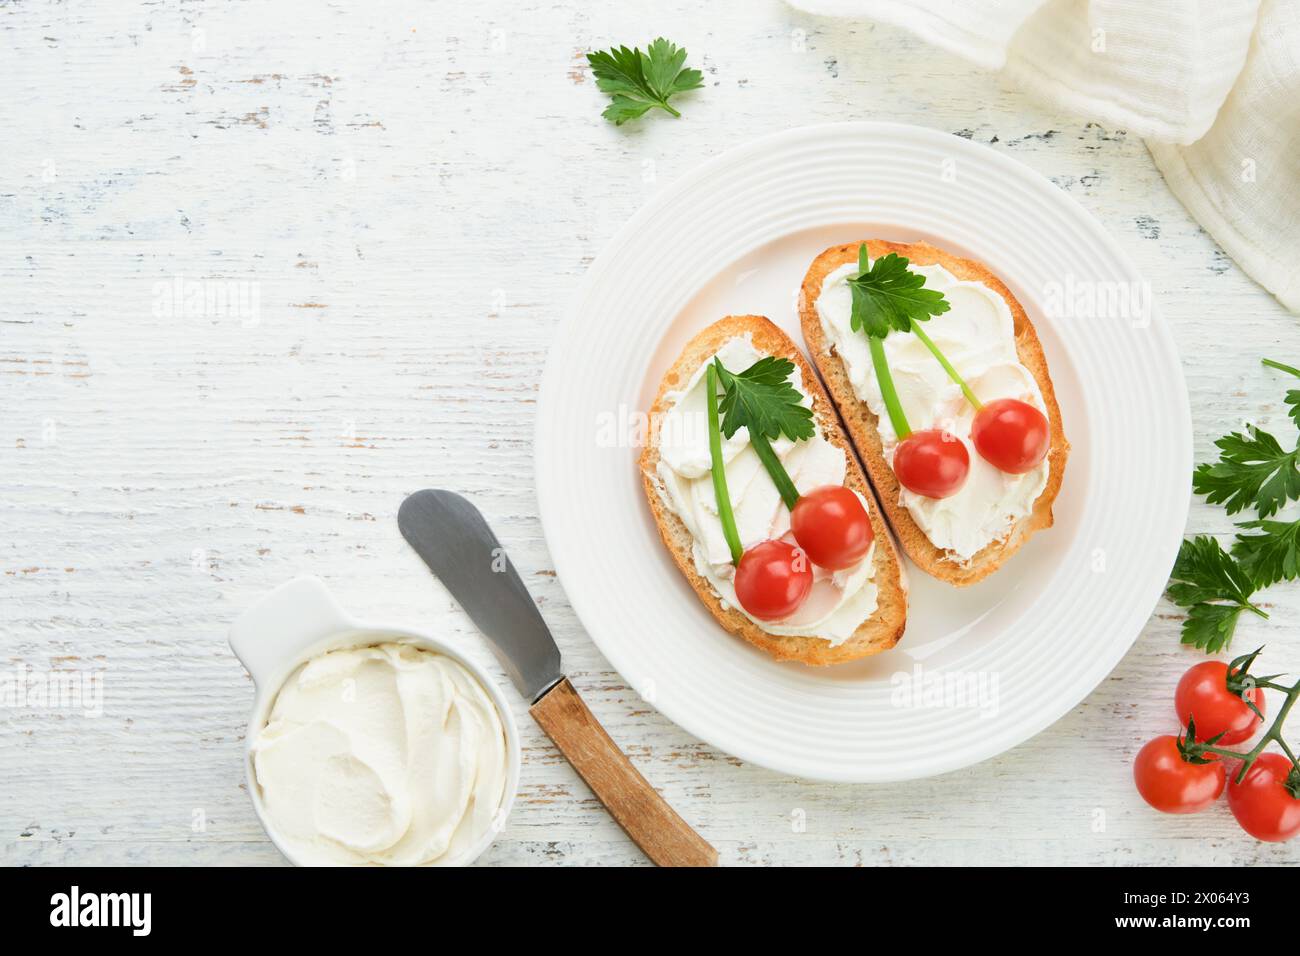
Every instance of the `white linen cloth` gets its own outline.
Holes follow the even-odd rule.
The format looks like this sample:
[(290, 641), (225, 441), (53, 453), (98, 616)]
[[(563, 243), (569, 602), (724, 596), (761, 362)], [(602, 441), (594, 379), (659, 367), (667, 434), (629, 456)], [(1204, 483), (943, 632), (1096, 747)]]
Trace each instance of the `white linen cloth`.
[(869, 18), (894, 24), (941, 48), (988, 69), (1000, 70), (1008, 81), (1051, 105), (1142, 136), (1174, 195), (1237, 263), (1292, 311), (1300, 312), (1300, 0), (787, 0), (796, 8), (819, 15)]

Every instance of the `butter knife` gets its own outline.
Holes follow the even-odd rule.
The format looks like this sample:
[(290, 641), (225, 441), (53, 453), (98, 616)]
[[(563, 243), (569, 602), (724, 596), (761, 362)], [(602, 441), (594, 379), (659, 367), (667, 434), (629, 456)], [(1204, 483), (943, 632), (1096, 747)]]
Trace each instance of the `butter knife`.
[(423, 490), (410, 495), (399, 508), (398, 522), (401, 533), (475, 623), (530, 708), (530, 713), (622, 828), (656, 865), (711, 866), (717, 864), (717, 851), (701, 837), (655, 791), (606, 732), (563, 673), (560, 652), (537, 607), (487, 523), (475, 506), (462, 496), (446, 490)]

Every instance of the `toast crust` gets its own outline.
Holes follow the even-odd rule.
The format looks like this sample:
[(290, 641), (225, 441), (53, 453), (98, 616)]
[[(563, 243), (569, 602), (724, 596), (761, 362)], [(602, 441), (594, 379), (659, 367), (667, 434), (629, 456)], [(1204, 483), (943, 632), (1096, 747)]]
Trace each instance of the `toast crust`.
[(992, 574), (1036, 532), (1053, 525), (1053, 505), (1061, 486), (1069, 450), (1046, 359), (1034, 328), (1020, 303), (1002, 281), (980, 262), (956, 256), (928, 244), (867, 240), (868, 254), (873, 259), (894, 252), (919, 265), (939, 264), (959, 279), (978, 281), (1001, 295), (1012, 312), (1017, 356), (1037, 383), (1045, 404), (1050, 427), (1049, 474), (1046, 485), (1026, 517), (1014, 525), (1006, 537), (984, 547), (964, 565), (948, 558), (929, 539), (899, 500), (901, 486), (884, 457), (877, 416), (856, 396), (843, 362), (827, 341), (815, 306), (826, 276), (847, 263), (856, 263), (860, 243), (838, 245), (825, 250), (814, 260), (803, 281), (799, 303), (801, 326), (806, 346), (867, 471), (901, 547), (912, 561), (925, 572), (958, 587), (968, 586)]
[[(906, 617), (906, 592), (901, 561), (879, 505), (841, 427), (826, 391), (793, 341), (764, 316), (738, 315), (722, 318), (693, 337), (662, 380), (650, 413), (649, 433), (639, 463), (645, 495), (664, 544), (688, 582), (722, 627), (780, 660), (798, 661), (811, 666), (826, 666), (870, 656), (893, 647), (903, 635)], [(803, 387), (813, 398), (813, 413), (824, 437), (847, 455), (845, 485), (858, 492), (867, 503), (875, 539), (874, 580), (878, 590), (878, 609), (845, 642), (832, 647), (827, 639), (808, 636), (785, 636), (768, 633), (735, 608), (726, 608), (706, 578), (696, 570), (692, 553), (693, 537), (679, 517), (666, 506), (657, 473), (661, 422), (671, 405), (666, 393), (684, 387), (696, 370), (731, 338), (748, 334), (759, 353), (791, 359), (800, 370)]]

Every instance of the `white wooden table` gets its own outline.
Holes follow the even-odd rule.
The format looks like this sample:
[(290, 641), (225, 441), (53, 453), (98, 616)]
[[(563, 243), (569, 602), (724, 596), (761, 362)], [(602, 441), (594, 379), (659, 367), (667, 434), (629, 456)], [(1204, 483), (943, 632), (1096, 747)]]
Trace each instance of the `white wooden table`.
[[(1200, 461), (1217, 435), (1249, 418), (1292, 434), (1279, 406), (1286, 383), (1258, 366), (1261, 355), (1300, 360), (1298, 321), (1240, 272), (1167, 192), (1140, 140), (1055, 113), (892, 28), (803, 17), (777, 2), (624, 2), (595, 13), (579, 2), (179, 3), (0, 3), (0, 237), (0, 665), (104, 673), (104, 716), (28, 707), (0, 709), (0, 862), (38, 864), (279, 864), (246, 796), (240, 751), (253, 688), (224, 640), (228, 623), (266, 589), (304, 571), (321, 575), (353, 612), (432, 626), (499, 671), (468, 622), (400, 539), (393, 514), (408, 491), (442, 485), (472, 495), (493, 522), (557, 636), (575, 685), (649, 778), (735, 864), (1083, 863), (1130, 864), (1297, 862), (1300, 845), (1264, 846), (1243, 836), (1222, 806), (1199, 818), (1164, 818), (1143, 806), (1130, 784), (1130, 759), (1145, 738), (1173, 730), (1172, 684), (1199, 654), (1179, 649), (1177, 610), (1163, 602), (1123, 664), (1071, 715), (1010, 754), (941, 778), (882, 787), (804, 783), (746, 765), (694, 739), (641, 702), (587, 639), (552, 569), (535, 509), (531, 429), (547, 343), (581, 275), (618, 227), (658, 188), (731, 144), (793, 125), (864, 117), (919, 123), (984, 142), (1044, 173), (1100, 218), (1149, 278), (1183, 353)], [(642, 859), (517, 703), (526, 761), (514, 816), (485, 864), (624, 864)], [(656, 115), (618, 130), (606, 123), (582, 52), (616, 43), (643, 44), (660, 33), (686, 46), (708, 85), (682, 99), (682, 120)], [(1244, 618), (1237, 648), (1268, 642), (1269, 670), (1300, 671), (1300, 586), (1268, 592), (1269, 621)], [(1188, 530), (1228, 535), (1229, 519), (1197, 501)]]

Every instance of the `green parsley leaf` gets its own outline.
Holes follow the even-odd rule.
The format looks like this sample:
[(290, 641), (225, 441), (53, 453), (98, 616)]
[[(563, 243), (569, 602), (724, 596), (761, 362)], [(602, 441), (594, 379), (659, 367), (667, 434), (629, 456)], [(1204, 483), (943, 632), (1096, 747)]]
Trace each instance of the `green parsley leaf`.
[(1228, 514), (1235, 514), (1248, 507), (1256, 507), (1260, 518), (1268, 518), (1289, 501), (1300, 498), (1300, 468), (1298, 464), (1299, 449), (1285, 451), (1273, 436), (1252, 426), (1247, 426), (1246, 433), (1233, 432), (1214, 442), (1221, 452), (1218, 463), (1200, 465), (1194, 470), (1193, 487), (1195, 492), (1206, 496), (1210, 504), (1223, 504)]
[(789, 380), (795, 364), (790, 360), (766, 355), (742, 373), (736, 374), (725, 369), (719, 360), (713, 360), (725, 392), (719, 408), (723, 416), (722, 431), (730, 439), (740, 427), (746, 427), (752, 437), (756, 434), (774, 441), (782, 434), (794, 441), (809, 439), (814, 433), (812, 410), (802, 404), (803, 395)]
[(1197, 604), (1190, 608), (1187, 618), (1183, 621), (1181, 643), (1204, 650), (1208, 654), (1216, 654), (1229, 645), (1234, 634), (1237, 620), (1244, 607), (1224, 604)]
[[(1287, 452), (1273, 436), (1249, 424), (1244, 433), (1234, 431), (1215, 442), (1221, 453), (1218, 463), (1197, 465), (1193, 475), (1193, 490), (1212, 504), (1223, 504), (1229, 515), (1254, 507), (1258, 519), (1238, 522), (1236, 527), (1257, 533), (1238, 534), (1228, 556), (1213, 538), (1203, 537), (1184, 541), (1167, 590), (1170, 599), (1189, 609), (1183, 625), (1183, 641), (1216, 653), (1229, 643), (1242, 609), (1266, 618), (1267, 614), (1249, 600), (1255, 590), (1300, 577), (1300, 520), (1268, 520), (1291, 501), (1300, 500), (1300, 445)], [(1300, 389), (1290, 389), (1284, 399), (1290, 419), (1300, 428)], [(1262, 364), (1300, 378), (1300, 369), (1265, 358)]]
[(652, 108), (662, 109), (677, 118), (681, 114), (667, 102), (675, 94), (703, 87), (703, 77), (699, 70), (684, 68), (687, 51), (661, 37), (653, 41), (644, 52), (624, 46), (587, 54), (598, 88), (613, 97), (601, 116), (617, 125), (641, 116)]
[(909, 332), (913, 321), (924, 321), (948, 311), (950, 306), (942, 292), (925, 288), (925, 276), (908, 270), (909, 260), (894, 253), (876, 259), (869, 267), (866, 245), (862, 244), (859, 250), (859, 274), (848, 279), (852, 299), (851, 328), (855, 331), (864, 331), (872, 338), (883, 338), (892, 330)]
[(1222, 549), (1217, 540), (1209, 536), (1202, 535), (1183, 541), (1171, 575), (1171, 583), (1168, 588), (1169, 597), (1177, 604), (1184, 606), (1226, 599), (1245, 605), (1254, 589), (1250, 580), (1241, 570), (1229, 554)]
[(1258, 534), (1238, 535), (1232, 551), (1244, 571), (1248, 574), (1256, 588), (1264, 588), (1282, 580), (1295, 580), (1300, 574), (1300, 555), (1297, 550), (1300, 543), (1300, 521), (1258, 520), (1238, 523), (1238, 527), (1262, 532)]
[(1170, 601), (1188, 609), (1188, 616), (1182, 626), (1182, 642), (1202, 649), (1209, 653), (1217, 653), (1230, 643), (1240, 614), (1245, 609), (1264, 617), (1268, 616), (1249, 600), (1255, 589), (1251, 579), (1232, 557), (1222, 549), (1217, 540), (1207, 536), (1183, 540), (1167, 591)]

